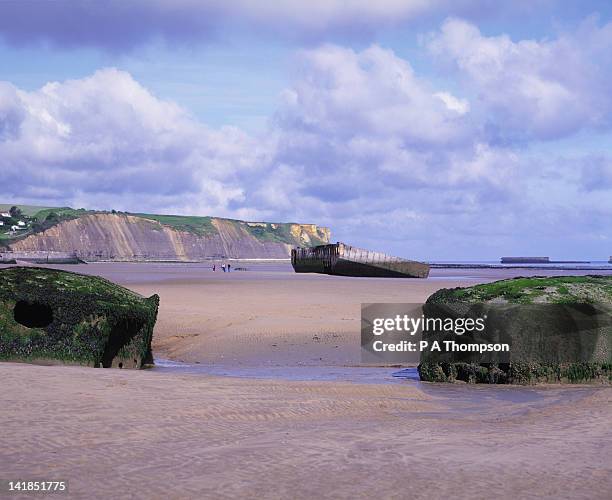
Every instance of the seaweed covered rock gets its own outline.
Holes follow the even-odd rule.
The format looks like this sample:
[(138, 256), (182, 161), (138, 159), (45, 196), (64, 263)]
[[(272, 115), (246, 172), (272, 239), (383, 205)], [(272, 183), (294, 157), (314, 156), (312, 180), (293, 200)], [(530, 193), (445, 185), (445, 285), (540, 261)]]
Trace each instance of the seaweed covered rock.
[[(504, 360), (500, 354), (488, 358), (480, 353), (422, 353), (419, 373), (421, 380), (438, 382), (499, 383), (523, 384), (542, 383), (557, 383), (612, 382), (612, 276), (565, 276), (561, 277), (537, 277), (508, 279), (464, 288), (442, 289), (430, 296), (423, 307), (424, 317), (488, 317), (487, 331), (481, 337), (497, 343), (502, 338), (510, 342), (510, 352)], [(424, 339), (433, 334), (424, 332)], [(470, 342), (461, 337), (460, 342)]]
[(73, 363), (96, 367), (140, 368), (153, 362), (151, 343), (159, 302), (157, 294), (147, 298), (102, 278), (52, 269), (29, 267), (12, 267), (0, 270), (0, 360)]

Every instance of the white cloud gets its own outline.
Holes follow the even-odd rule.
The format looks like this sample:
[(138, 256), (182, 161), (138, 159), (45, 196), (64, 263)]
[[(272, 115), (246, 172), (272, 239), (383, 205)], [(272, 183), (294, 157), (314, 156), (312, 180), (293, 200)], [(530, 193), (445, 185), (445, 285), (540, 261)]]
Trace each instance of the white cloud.
[(139, 206), (151, 207), (151, 196), (164, 207), (176, 205), (176, 197), (180, 197), (182, 211), (196, 209), (225, 213), (229, 204), (243, 199), (244, 193), (240, 181), (251, 172), (257, 170), (259, 162), (266, 158), (266, 146), (233, 127), (213, 130), (196, 121), (174, 103), (158, 99), (138, 83), (127, 73), (113, 69), (105, 69), (83, 79), (49, 83), (36, 92), (21, 91), (7, 84), (0, 85), (0, 167), (4, 181), (1, 190), (5, 197), (21, 197), (71, 200), (92, 197), (105, 193), (109, 198), (122, 199), (121, 207), (137, 210)]
[(437, 92), (433, 95), (439, 98), (445, 104), (448, 109), (456, 112), (461, 115), (469, 112), (470, 107), (469, 102), (465, 99), (459, 99), (447, 92)]
[[(327, 45), (314, 50), (307, 51), (302, 54), (301, 73), (293, 83), (291, 90), (285, 93), (285, 102), (278, 115), (278, 119), (284, 128), (298, 129), (307, 133), (312, 130), (322, 135), (331, 134), (348, 138), (357, 134), (370, 137), (400, 137), (407, 142), (438, 144), (463, 141), (469, 132), (469, 123), (464, 121), (451, 106), (437, 95), (427, 81), (416, 76), (409, 62), (396, 56), (393, 52), (374, 45), (360, 52), (333, 45)], [(457, 104), (463, 102), (447, 93), (448, 100)]]
[(439, 60), (452, 63), (457, 73), (464, 81), (466, 91), (475, 97), (474, 106), (481, 114), (493, 138), (508, 140), (554, 139), (567, 136), (583, 128), (609, 128), (612, 124), (612, 98), (608, 88), (612, 76), (612, 22), (599, 28), (596, 19), (589, 19), (574, 33), (565, 33), (552, 40), (522, 40), (514, 43), (508, 35), (484, 36), (475, 25), (460, 19), (448, 19), (437, 33), (430, 34), (426, 43), (429, 50)]

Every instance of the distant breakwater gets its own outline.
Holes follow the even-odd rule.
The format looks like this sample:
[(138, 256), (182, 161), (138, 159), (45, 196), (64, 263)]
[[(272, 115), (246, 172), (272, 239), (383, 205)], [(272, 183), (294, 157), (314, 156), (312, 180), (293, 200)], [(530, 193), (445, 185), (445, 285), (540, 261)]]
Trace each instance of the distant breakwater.
[(519, 269), (542, 270), (575, 270), (612, 271), (612, 265), (603, 263), (599, 263), (590, 265), (569, 265), (569, 263), (565, 265), (553, 264), (525, 264), (521, 265), (495, 264), (473, 263), (429, 263), (431, 268), (442, 269)]
[(0, 253), (0, 263), (7, 264), (13, 264), (19, 261), (40, 264), (72, 264), (85, 263), (73, 252), (61, 252), (39, 251), (6, 251)]

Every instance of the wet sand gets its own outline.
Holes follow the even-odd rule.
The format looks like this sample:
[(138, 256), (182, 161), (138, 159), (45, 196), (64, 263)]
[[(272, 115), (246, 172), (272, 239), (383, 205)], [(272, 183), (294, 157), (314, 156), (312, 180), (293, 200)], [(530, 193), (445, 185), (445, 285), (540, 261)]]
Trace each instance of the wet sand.
[[(359, 364), (359, 319), (361, 302), (421, 302), (437, 288), (467, 285), (517, 275), (517, 270), (433, 270), (429, 280), (362, 279), (293, 274), (285, 264), (244, 264), (249, 270), (223, 274), (203, 265), (137, 264), (94, 264), (64, 268), (104, 276), (147, 296), (157, 292), (162, 298), (154, 342), (155, 356), (170, 359), (166, 366), (147, 371), (110, 370), (0, 363), (0, 427), (0, 479), (35, 478), (69, 479), (70, 497), (81, 498), (407, 498), (610, 498), (612, 494), (612, 389), (606, 387), (502, 387), (432, 384), (390, 378), (394, 369), (382, 369), (371, 377), (371, 368), (350, 368)], [(172, 361), (189, 361), (191, 365), (172, 366)]]
[(385, 385), (257, 380), (120, 370), (99, 370), (76, 367), (48, 367), (0, 363), (2, 422), (0, 465), (3, 478), (49, 478), (69, 481), (70, 497), (77, 498), (443, 498), (609, 498), (612, 488), (611, 390), (604, 388), (496, 388), (423, 384)]

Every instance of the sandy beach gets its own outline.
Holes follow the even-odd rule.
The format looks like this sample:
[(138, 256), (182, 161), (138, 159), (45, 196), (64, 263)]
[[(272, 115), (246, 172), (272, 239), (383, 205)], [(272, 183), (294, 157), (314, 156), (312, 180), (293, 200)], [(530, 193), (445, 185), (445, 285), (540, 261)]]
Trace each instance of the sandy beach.
[(612, 487), (611, 390), (604, 388), (574, 388), (442, 387), (431, 384), (381, 385), (272, 381), (68, 367), (46, 367), (1, 363), (2, 444), (0, 458), (3, 479), (50, 478), (69, 481), (70, 497), (79, 498), (371, 498), (574, 498), (609, 498)]
[[(70, 498), (371, 498), (469, 498), (608, 498), (612, 492), (612, 416), (612, 388), (584, 386), (501, 387), (431, 384), (410, 380), (373, 379), (353, 377), (359, 363), (359, 319), (361, 302), (422, 302), (438, 288), (468, 285), (521, 274), (515, 270), (433, 270), (430, 279), (365, 279), (293, 274), (287, 264), (244, 264), (247, 270), (223, 274), (198, 264), (97, 264), (63, 268), (103, 276), (148, 296), (156, 292), (162, 297), (153, 345), (156, 358), (187, 362), (198, 370), (183, 370), (169, 366), (140, 371), (0, 363), (1, 395), (0, 479), (50, 478), (69, 481)], [(320, 377), (321, 372), (342, 369), (332, 381)], [(291, 373), (300, 368), (304, 381), (291, 380)], [(231, 376), (216, 376), (219, 370)]]

